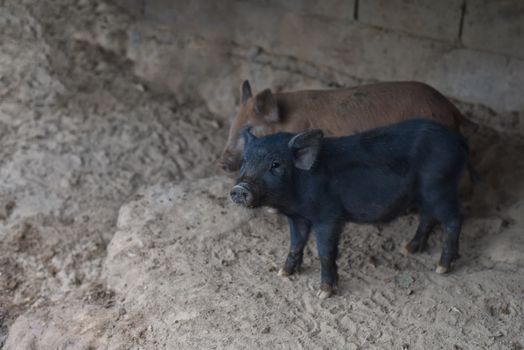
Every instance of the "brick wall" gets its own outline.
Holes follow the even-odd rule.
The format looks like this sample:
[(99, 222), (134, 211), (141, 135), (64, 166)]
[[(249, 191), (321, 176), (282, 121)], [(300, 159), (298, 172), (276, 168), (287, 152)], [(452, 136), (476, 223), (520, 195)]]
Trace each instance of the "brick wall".
[(279, 1), (275, 0), (214, 1), (196, 0), (136, 0), (128, 3), (121, 0), (121, 6), (125, 6), (142, 20), (142, 25), (136, 27), (130, 56), (135, 60), (145, 59), (151, 53), (144, 30), (147, 25), (162, 28), (156, 38), (165, 45), (156, 56), (159, 63), (155, 80), (167, 79), (166, 85), (179, 92), (184, 84), (189, 84), (208, 100), (215, 100), (218, 111), (223, 111), (221, 107), (235, 104), (225, 96), (238, 94), (238, 87), (242, 79), (249, 77), (257, 88), (304, 88), (322, 86), (347, 86), (368, 81), (403, 80), (417, 80), (427, 82), (451, 97), (467, 102), (484, 105), (498, 112), (524, 111), (524, 0), (332, 0), (328, 1), (298, 0)]

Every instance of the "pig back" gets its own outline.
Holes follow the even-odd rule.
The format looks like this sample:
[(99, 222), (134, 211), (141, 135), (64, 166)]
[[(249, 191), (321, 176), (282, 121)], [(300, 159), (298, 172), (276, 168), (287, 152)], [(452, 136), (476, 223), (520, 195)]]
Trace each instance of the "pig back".
[(403, 121), (422, 117), (434, 120), (457, 131), (464, 118), (459, 111), (449, 100), (436, 90), (428, 85), (418, 82), (388, 82), (360, 86), (346, 89), (301, 91), (289, 93), (277, 94), (278, 103), (284, 117), (283, 124), (283, 129), (292, 132), (300, 131), (306, 128), (320, 128), (329, 136), (343, 136)]

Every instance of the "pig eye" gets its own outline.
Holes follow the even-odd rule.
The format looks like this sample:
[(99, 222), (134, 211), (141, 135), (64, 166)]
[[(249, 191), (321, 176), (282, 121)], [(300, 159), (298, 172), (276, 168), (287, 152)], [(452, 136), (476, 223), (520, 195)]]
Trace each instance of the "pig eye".
[(280, 163), (277, 161), (273, 161), (271, 165), (271, 169), (276, 169), (280, 167)]

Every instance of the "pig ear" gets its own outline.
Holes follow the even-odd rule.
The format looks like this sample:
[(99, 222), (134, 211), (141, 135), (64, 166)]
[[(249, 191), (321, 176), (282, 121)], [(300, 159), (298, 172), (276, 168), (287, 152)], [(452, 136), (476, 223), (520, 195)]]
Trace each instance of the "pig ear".
[(254, 110), (257, 115), (264, 118), (265, 121), (269, 123), (278, 122), (280, 118), (279, 117), (279, 112), (277, 104), (275, 99), (270, 89), (266, 89), (256, 95), (254, 103)]
[(248, 99), (252, 97), (252, 92), (249, 81), (247, 80), (245, 80), (242, 85), (241, 90), (242, 90), (241, 99), (243, 106), (247, 101)]
[(250, 132), (252, 128), (251, 125), (247, 125), (243, 127), (241, 133), (244, 139), (244, 144), (246, 145), (250, 143), (252, 141), (258, 138)]
[(311, 129), (298, 134), (289, 141), (288, 146), (292, 152), (293, 156), (294, 164), (297, 168), (304, 170), (309, 170), (315, 162), (319, 153), (323, 136), (323, 132), (318, 129)]

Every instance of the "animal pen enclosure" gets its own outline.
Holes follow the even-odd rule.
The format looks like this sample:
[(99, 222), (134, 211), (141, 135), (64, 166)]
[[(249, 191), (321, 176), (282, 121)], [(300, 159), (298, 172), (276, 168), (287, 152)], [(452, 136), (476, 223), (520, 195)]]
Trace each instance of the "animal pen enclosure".
[[(523, 349), (524, 343), (524, 5), (521, 1), (449, 0), (246, 1), (86, 0), (20, 1), (0, 0), (0, 347), (7, 349), (135, 349), (236, 348)], [(276, 274), (288, 250), (289, 239), (285, 220), (262, 210), (248, 213), (234, 206), (228, 198), (233, 179), (216, 165), (240, 101), (240, 85), (248, 78), (255, 90), (283, 91), (348, 87), (375, 82), (417, 80), (431, 85), (452, 100), (466, 118), (479, 125), (468, 136), (474, 165), (482, 178), (471, 192), (464, 193), (464, 219), (460, 257), (452, 273), (442, 277), (433, 271), (440, 252), (440, 230), (432, 236), (426, 253), (406, 256), (399, 250), (417, 228), (413, 214), (383, 225), (347, 225), (342, 238), (338, 262), (341, 279), (338, 295), (322, 301), (316, 297), (319, 269), (314, 242), (307, 247), (301, 274), (283, 279)]]

